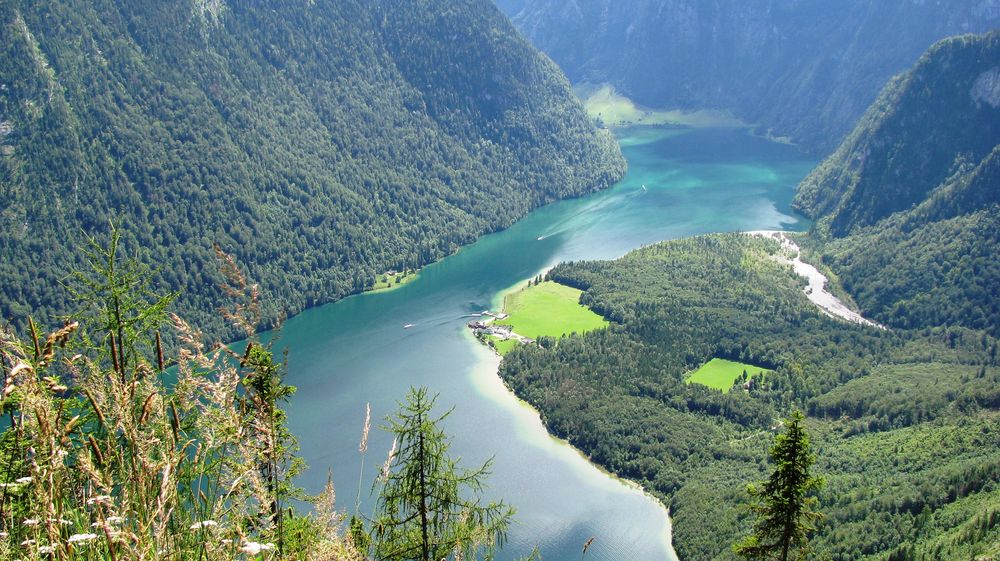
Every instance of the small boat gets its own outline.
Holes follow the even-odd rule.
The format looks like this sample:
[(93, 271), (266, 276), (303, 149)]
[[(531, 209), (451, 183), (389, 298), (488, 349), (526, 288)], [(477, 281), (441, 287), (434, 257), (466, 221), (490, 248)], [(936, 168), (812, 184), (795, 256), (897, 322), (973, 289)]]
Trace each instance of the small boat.
[(402, 327), (405, 329), (408, 329), (414, 327), (414, 324), (406, 324)]
[(642, 191), (645, 192), (647, 191), (647, 188), (645, 184), (643, 184), (642, 187)]

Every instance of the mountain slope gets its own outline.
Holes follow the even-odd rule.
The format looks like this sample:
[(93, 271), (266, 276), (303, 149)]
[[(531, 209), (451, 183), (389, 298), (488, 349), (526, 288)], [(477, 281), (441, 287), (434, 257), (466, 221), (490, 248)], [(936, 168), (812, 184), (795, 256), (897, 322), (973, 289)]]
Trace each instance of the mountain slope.
[(898, 328), (955, 324), (983, 330), (1000, 336), (1000, 309), (994, 289), (1000, 285), (1000, 268), (994, 259), (1000, 248), (1000, 102), (1000, 31), (980, 36), (964, 36), (942, 41), (929, 50), (911, 71), (892, 81), (841, 147), (801, 183), (795, 202), (796, 207), (817, 221), (816, 234), (827, 239), (822, 253), (865, 313)]
[[(811, 263), (820, 257), (865, 314), (893, 327), (885, 330), (840, 322), (820, 314), (807, 300), (801, 281), (778, 258), (777, 242), (735, 234), (671, 241), (637, 250), (615, 261), (563, 263), (548, 273), (551, 279), (584, 290), (581, 302), (614, 321), (607, 330), (521, 347), (504, 356), (500, 374), (518, 395), (539, 408), (547, 426), (616, 474), (635, 480), (670, 503), (676, 549), (682, 560), (734, 560), (730, 546), (750, 528), (745, 485), (768, 475), (767, 450), (779, 419), (794, 409), (804, 410), (817, 458), (814, 470), (827, 480), (817, 499), (824, 515), (811, 539), (812, 556), (821, 559), (899, 561), (994, 558), (1000, 544), (1000, 467), (995, 460), (1000, 434), (1000, 349), (997, 289), (1000, 285), (1000, 143), (995, 100), (1000, 101), (998, 34), (949, 38), (929, 50), (912, 71), (893, 81), (846, 142), (803, 183), (797, 203), (818, 220), (812, 233), (797, 237)], [(688, 381), (689, 374), (716, 357), (750, 365), (727, 394)], [(747, 373), (763, 369), (773, 372), (744, 381)]]
[[(763, 479), (771, 468), (766, 458), (777, 420), (796, 407), (809, 413), (807, 424), (818, 457), (814, 470), (828, 481), (818, 498), (825, 517), (812, 540), (815, 558), (844, 560), (907, 559), (968, 559), (987, 550), (1000, 538), (1000, 526), (989, 520), (990, 509), (996, 510), (1000, 477), (994, 451), (1000, 443), (1000, 370), (997, 359), (998, 340), (982, 332), (959, 328), (885, 331), (828, 318), (806, 299), (800, 279), (776, 257), (781, 250), (776, 242), (736, 233), (670, 241), (637, 250), (615, 261), (563, 263), (550, 272), (550, 279), (585, 290), (580, 301), (613, 321), (608, 329), (515, 349), (504, 357), (499, 373), (519, 396), (539, 408), (547, 427), (614, 473), (638, 482), (671, 505), (674, 546), (682, 560), (734, 560), (730, 546), (749, 530), (745, 484)], [(745, 386), (740, 378), (728, 394), (686, 381), (689, 374), (713, 358), (725, 358), (772, 371)]]
[(0, 3), (0, 23), (5, 38), (0, 56), (0, 208), (5, 226), (0, 233), (0, 315), (20, 321), (30, 313), (48, 320), (67, 308), (56, 272), (80, 265), (79, 235), (106, 232), (109, 217), (129, 231), (142, 260), (157, 267), (156, 283), (183, 291), (179, 310), (213, 331), (223, 327), (208, 313), (219, 299), (212, 246), (216, 243), (244, 263), (274, 304), (264, 312), (269, 320), (364, 289), (382, 271), (422, 265), (448, 254), (483, 233), (503, 228), (537, 205), (607, 186), (621, 176), (625, 165), (611, 136), (591, 126), (557, 68), (525, 42), (494, 7), (482, 0), (418, 1), (398, 5), (367, 1), (123, 0), (41, 2), (17, 0)]
[(892, 75), (906, 69), (936, 40), (959, 33), (982, 32), (1000, 26), (1000, 3), (996, 0), (948, 0), (941, 2), (895, 2), (796, 0), (602, 0), (582, 2), (571, 0), (497, 0), (498, 5), (510, 16), (520, 30), (560, 65), (573, 82), (609, 83), (638, 103), (655, 108), (730, 109), (741, 118), (777, 136), (787, 136), (810, 151), (824, 155), (836, 147)]

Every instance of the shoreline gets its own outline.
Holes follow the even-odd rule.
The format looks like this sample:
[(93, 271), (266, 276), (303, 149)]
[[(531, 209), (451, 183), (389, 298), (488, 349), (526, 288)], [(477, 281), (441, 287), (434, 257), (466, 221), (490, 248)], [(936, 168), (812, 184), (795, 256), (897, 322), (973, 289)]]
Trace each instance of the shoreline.
[[(359, 293), (360, 294), (367, 294), (391, 292), (419, 279), (423, 267), (414, 269), (406, 269), (400, 272), (389, 271), (376, 276), (376, 280), (373, 286)], [(385, 277), (385, 281), (379, 281), (379, 276)], [(382, 282), (386, 282), (387, 286), (379, 286)], [(395, 282), (388, 280), (393, 278)]]
[[(557, 265), (550, 265), (543, 268), (536, 274), (521, 280), (497, 292), (491, 301), (489, 306), (491, 310), (498, 310), (502, 313), (506, 313), (505, 306), (507, 296), (524, 288), (526, 283), (540, 275), (544, 278)], [(479, 339), (473, 335), (472, 339), (476, 342), (477, 346), (484, 347), (494, 354), (497, 358), (502, 360), (502, 356), (498, 349)], [(516, 394), (508, 389), (510, 393), (520, 400)], [(499, 379), (498, 363), (496, 375)], [(530, 406), (527, 402), (523, 402), (527, 405)]]
[[(673, 547), (673, 523), (669, 506), (638, 482), (617, 475), (594, 461), (581, 450), (568, 441), (551, 431), (537, 408), (515, 392), (499, 374), (503, 357), (497, 350), (467, 332), (465, 336), (471, 344), (487, 353), (474, 367), (470, 375), (480, 380), (473, 380), (474, 387), (482, 394), (500, 405), (519, 409), (530, 414), (533, 423), (537, 423), (547, 439), (558, 447), (571, 451), (573, 455), (602, 476), (633, 491), (640, 493), (663, 511), (665, 518), (664, 545), (669, 556), (679, 559)], [(810, 283), (802, 291), (821, 312), (830, 317), (880, 329), (888, 329), (882, 325), (863, 317), (826, 289), (828, 278), (812, 265), (801, 260), (801, 248), (787, 236), (792, 232), (777, 230), (740, 231), (744, 235), (770, 238), (779, 241), (784, 252), (794, 252), (794, 257), (778, 254), (776, 258), (793, 267), (793, 271)], [(491, 308), (502, 310), (507, 296), (524, 288), (525, 284), (538, 275), (546, 276), (556, 265), (551, 265), (543, 268), (539, 273), (521, 280), (498, 292), (491, 302)], [(476, 373), (482, 370), (488, 370), (488, 379), (484, 380)], [(509, 406), (502, 401), (511, 401)]]
[(748, 128), (754, 126), (736, 117), (730, 110), (707, 108), (694, 109), (676, 108), (653, 108), (641, 105), (621, 93), (610, 83), (596, 83), (580, 82), (572, 86), (573, 92), (583, 105), (588, 117), (599, 121), (606, 128), (612, 129), (636, 126), (683, 126), (701, 128)]
[[(466, 330), (465, 335), (470, 344), (487, 352), (475, 365), (469, 375), (473, 378), (473, 385), (483, 396), (497, 404), (512, 410), (516, 409), (529, 415), (530, 419), (518, 419), (522, 422), (537, 423), (546, 440), (561, 450), (569, 451), (574, 459), (582, 461), (589, 469), (593, 469), (608, 481), (625, 487), (651, 501), (665, 516), (665, 526), (663, 534), (663, 545), (668, 556), (676, 561), (678, 557), (673, 547), (673, 529), (670, 509), (660, 498), (654, 495), (638, 482), (621, 477), (595, 462), (582, 451), (563, 438), (553, 433), (545, 422), (537, 408), (517, 394), (498, 373), (502, 357), (492, 349), (480, 342)], [(542, 446), (541, 443), (528, 437), (524, 439), (532, 446)], [(508, 293), (510, 289), (504, 289), (498, 296)], [(486, 374), (485, 378), (479, 374)]]
[[(487, 351), (489, 360), (479, 360), (473, 369), (472, 376), (476, 377), (476, 370), (488, 368), (490, 380), (484, 380), (482, 384), (474, 380), (473, 385), (482, 394), (496, 403), (500, 404), (500, 398), (512, 400), (515, 406), (530, 413), (550, 442), (554, 442), (558, 447), (570, 450), (577, 459), (581, 460), (588, 466), (610, 480), (640, 494), (655, 504), (665, 515), (664, 545), (667, 553), (673, 560), (679, 559), (673, 547), (673, 529), (670, 509), (663, 500), (653, 494), (638, 482), (619, 476), (594, 461), (581, 450), (564, 438), (552, 432), (537, 408), (514, 391), (500, 375), (500, 368), (503, 358), (497, 350), (478, 339), (467, 330), (463, 336), (474, 346)], [(544, 266), (538, 273), (523, 279), (498, 292), (491, 302), (491, 308), (502, 310), (507, 296), (524, 288), (525, 284), (539, 275), (544, 277), (558, 265)], [(501, 387), (502, 395), (494, 393)], [(487, 385), (491, 380), (493, 388)]]

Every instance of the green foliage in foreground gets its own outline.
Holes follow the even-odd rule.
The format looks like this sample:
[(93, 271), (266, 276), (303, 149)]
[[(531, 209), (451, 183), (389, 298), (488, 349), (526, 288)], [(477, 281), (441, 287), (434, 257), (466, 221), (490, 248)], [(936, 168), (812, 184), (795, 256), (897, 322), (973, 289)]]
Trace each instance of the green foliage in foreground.
[(712, 388), (720, 390), (724, 393), (729, 392), (737, 381), (746, 381), (756, 376), (759, 380), (769, 370), (752, 365), (720, 358), (713, 358), (686, 377), (687, 383), (697, 383)]
[[(108, 248), (93, 243), (89, 270), (78, 275), (81, 314), (46, 337), (33, 327), (27, 343), (0, 331), (0, 410), (7, 420), (0, 438), (0, 559), (109, 560), (168, 558), (182, 560), (224, 560), (241, 556), (286, 559), (354, 558), (351, 545), (337, 536), (339, 519), (332, 509), (332, 489), (318, 499), (314, 514), (295, 514), (289, 501), (304, 498), (291, 482), (302, 467), (294, 437), (288, 432), (282, 405), (295, 389), (283, 384), (284, 364), (253, 337), (261, 305), (231, 258), (223, 261), (227, 293), (242, 299), (224, 314), (250, 337), (242, 356), (220, 346), (207, 350), (198, 333), (176, 315), (169, 330), (165, 311), (170, 298), (157, 298), (147, 291), (143, 267), (121, 258), (118, 232), (113, 230)], [(165, 354), (161, 333), (172, 332), (177, 352), (172, 357)]]
[(435, 417), (432, 412), (436, 398), (430, 396), (425, 388), (412, 388), (396, 417), (390, 418), (388, 430), (396, 436), (392, 454), (380, 479), (374, 486), (380, 488), (377, 509), (372, 526), (374, 559), (391, 561), (455, 559), (475, 559), (480, 552), (491, 560), (497, 548), (502, 545), (514, 511), (502, 503), (481, 504), (478, 498), (489, 470), (490, 462), (474, 470), (462, 470), (448, 454), (449, 442), (439, 424), (448, 414)]
[[(0, 559), (96, 561), (167, 558), (182, 561), (218, 561), (238, 559), (321, 561), (364, 561), (370, 553), (378, 560), (489, 559), (502, 544), (514, 510), (500, 502), (481, 505), (478, 498), (490, 465), (462, 471), (448, 455), (448, 440), (432, 411), (434, 402), (425, 389), (413, 389), (387, 428), (398, 437), (374, 489), (378, 491), (378, 510), (369, 530), (360, 518), (352, 518), (345, 537), (344, 516), (336, 512), (331, 484), (318, 497), (305, 497), (292, 479), (305, 468), (281, 407), (296, 390), (284, 383), (285, 363), (255, 337), (262, 305), (233, 258), (220, 252), (223, 291), (237, 301), (221, 313), (248, 337), (242, 354), (219, 344), (207, 349), (199, 333), (176, 315), (166, 316), (171, 297), (157, 297), (147, 289), (148, 272), (137, 262), (121, 258), (119, 231), (113, 228), (107, 248), (91, 240), (90, 269), (75, 276), (81, 312), (45, 338), (31, 325), (30, 339), (23, 342), (4, 329), (0, 333), (0, 414), (5, 417), (0, 434)], [(296, 512), (294, 504), (307, 499), (314, 504), (309, 513)], [(369, 423), (367, 418), (360, 451), (366, 452)]]
[[(748, 502), (745, 483), (766, 478), (769, 436), (775, 421), (796, 407), (810, 414), (805, 420), (816, 455), (815, 472), (824, 474), (828, 484), (817, 496), (824, 517), (811, 540), (816, 556), (837, 561), (933, 558), (936, 552), (959, 552), (967, 558), (990, 550), (998, 532), (988, 516), (1000, 487), (996, 450), (1000, 448), (1000, 370), (997, 363), (997, 340), (986, 333), (958, 327), (884, 332), (824, 317), (805, 297), (798, 277), (770, 256), (779, 249), (773, 241), (738, 235), (715, 235), (663, 243), (637, 250), (616, 261), (571, 263), (558, 266), (549, 274), (555, 281), (585, 290), (580, 302), (614, 320), (608, 329), (562, 339), (557, 347), (518, 347), (504, 358), (500, 373), (519, 396), (540, 409), (549, 429), (616, 474), (637, 481), (671, 505), (675, 546), (682, 559), (733, 559), (728, 545), (738, 540), (750, 521), (738, 505)], [(715, 356), (773, 369), (755, 390), (725, 393), (685, 381), (684, 375)]]
[(497, 321), (497, 325), (510, 325), (517, 334), (534, 339), (545, 336), (557, 338), (574, 333), (580, 334), (608, 327), (608, 321), (580, 303), (581, 290), (550, 281), (544, 281), (509, 294), (505, 297), (503, 311), (509, 315), (507, 319)]
[(0, 1), (0, 190), (0, 317), (23, 327), (29, 314), (48, 324), (72, 307), (59, 284), (68, 267), (84, 267), (83, 255), (68, 241), (103, 231), (110, 214), (137, 240), (133, 248), (142, 262), (155, 266), (153, 285), (179, 294), (175, 309), (213, 337), (230, 340), (241, 335), (212, 312), (223, 298), (214, 264), (216, 244), (242, 262), (262, 289), (261, 314), (266, 325), (311, 306), (363, 291), (388, 269), (416, 268), (450, 254), (484, 233), (502, 229), (541, 204), (607, 187), (622, 176), (625, 163), (611, 134), (594, 128), (556, 66), (530, 46), (487, 0), (373, 2), (360, 0), (308, 1), (68, 0), (53, 2)]
[(812, 495), (822, 487), (822, 479), (809, 473), (816, 459), (810, 448), (809, 438), (803, 426), (803, 415), (796, 410), (785, 422), (785, 431), (775, 437), (775, 442), (769, 453), (769, 458), (775, 467), (767, 481), (759, 485), (750, 484), (746, 490), (751, 499), (749, 509), (755, 517), (753, 533), (735, 545), (733, 549), (737, 556), (747, 559), (777, 559), (781, 561), (804, 558), (808, 550), (808, 536), (815, 528), (815, 522), (823, 517), (813, 510), (817, 501)]

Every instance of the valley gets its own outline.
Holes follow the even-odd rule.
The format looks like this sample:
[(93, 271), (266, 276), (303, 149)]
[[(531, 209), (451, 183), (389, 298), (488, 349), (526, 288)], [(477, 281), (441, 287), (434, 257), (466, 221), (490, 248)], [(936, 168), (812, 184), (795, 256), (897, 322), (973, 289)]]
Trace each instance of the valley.
[(1000, 0), (886, 2), (797, 0), (406, 0), (0, 0), (0, 309), (0, 558), (39, 561), (166, 559), (181, 561), (426, 561), (482, 558), (503, 561), (913, 561), (1000, 560)]
[[(617, 475), (638, 481), (671, 506), (676, 551), (682, 559), (733, 559), (731, 547), (747, 530), (750, 492), (739, 483), (763, 480), (768, 470), (766, 434), (779, 430), (787, 411), (803, 410), (826, 486), (814, 494), (822, 513), (810, 542), (812, 555), (839, 560), (993, 559), (1000, 541), (997, 450), (1000, 369), (997, 360), (997, 189), (998, 109), (984, 93), (1000, 58), (1000, 32), (946, 38), (929, 49), (909, 71), (891, 80), (845, 141), (799, 185), (794, 205), (815, 220), (807, 234), (709, 235), (653, 244), (611, 261), (579, 261), (559, 264), (545, 278), (583, 291), (579, 301), (611, 321), (609, 329), (561, 339), (548, 347), (521, 346), (505, 355), (500, 374), (519, 396), (540, 408), (548, 427)], [(695, 370), (721, 359), (749, 366), (742, 391), (725, 391), (741, 379), (697, 370), (699, 383), (687, 383)], [(844, 306), (839, 297), (854, 297), (861, 314)]]
[(745, 0), (497, 0), (497, 4), (528, 39), (557, 63), (573, 84), (609, 84), (620, 94), (645, 107), (668, 111), (722, 110), (755, 127), (760, 134), (790, 140), (811, 153), (824, 156), (837, 147), (891, 77), (908, 69), (931, 44), (950, 35), (985, 32), (1000, 26), (1000, 7), (995, 0), (944, 0), (933, 2), (870, 2), (866, 0), (819, 1)]
[[(359, 481), (357, 443), (367, 401), (376, 420), (391, 410), (410, 385), (425, 385), (440, 393), (440, 402), (456, 405), (446, 425), (458, 454), (471, 464), (495, 456), (490, 495), (503, 498), (519, 510), (501, 558), (516, 559), (537, 546), (545, 559), (575, 561), (585, 540), (596, 537), (587, 559), (622, 560), (638, 555), (644, 559), (672, 559), (666, 511), (654, 500), (598, 470), (576, 451), (550, 436), (535, 411), (513, 397), (496, 376), (499, 358), (472, 337), (466, 324), (483, 310), (500, 310), (502, 294), (561, 261), (614, 257), (659, 240), (723, 230), (794, 229), (805, 224), (788, 209), (794, 186), (815, 163), (791, 147), (753, 137), (743, 130), (642, 127), (616, 131), (630, 167), (625, 179), (609, 190), (541, 208), (508, 229), (487, 236), (447, 258), (422, 269), (418, 279), (390, 292), (365, 294), (306, 311), (286, 321), (278, 345), (290, 348), (288, 381), (300, 389), (288, 408), (291, 426), (301, 443), (303, 456), (312, 467), (303, 480), (312, 491), (325, 482), (323, 466), (332, 466), (337, 491), (352, 497)], [(373, 430), (369, 447), (378, 459), (391, 443), (385, 434)]]

